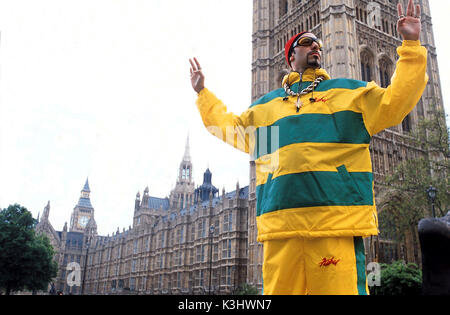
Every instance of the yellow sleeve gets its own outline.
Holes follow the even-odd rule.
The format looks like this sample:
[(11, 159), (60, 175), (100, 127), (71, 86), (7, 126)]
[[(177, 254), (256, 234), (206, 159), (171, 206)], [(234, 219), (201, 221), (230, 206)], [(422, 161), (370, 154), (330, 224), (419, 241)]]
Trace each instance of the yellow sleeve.
[(254, 138), (256, 128), (251, 123), (251, 119), (253, 111), (250, 108), (239, 116), (227, 111), (226, 106), (212, 92), (205, 88), (199, 92), (196, 103), (203, 122), (208, 131), (223, 141), (242, 151), (247, 153), (252, 152), (255, 144)]
[(391, 79), (391, 84), (386, 88), (381, 88), (373, 81), (368, 84), (365, 92), (362, 96), (360, 105), (362, 110), (366, 127), (371, 136), (387, 128), (400, 124), (403, 120), (413, 109), (420, 99), (428, 81), (428, 75), (426, 74), (427, 62), (427, 52), (426, 48), (420, 45), (420, 41), (411, 41), (405, 40), (401, 46), (396, 49), (400, 57), (397, 62), (396, 69)]

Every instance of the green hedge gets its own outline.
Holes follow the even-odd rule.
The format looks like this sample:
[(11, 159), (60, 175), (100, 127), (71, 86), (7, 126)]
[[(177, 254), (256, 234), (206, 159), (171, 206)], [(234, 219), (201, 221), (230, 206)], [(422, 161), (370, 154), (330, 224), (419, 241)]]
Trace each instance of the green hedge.
[(381, 277), (380, 286), (374, 286), (370, 288), (370, 293), (373, 295), (418, 295), (422, 294), (422, 273), (416, 264), (410, 263), (406, 264), (402, 261), (397, 261), (390, 264), (380, 264), (381, 270)]

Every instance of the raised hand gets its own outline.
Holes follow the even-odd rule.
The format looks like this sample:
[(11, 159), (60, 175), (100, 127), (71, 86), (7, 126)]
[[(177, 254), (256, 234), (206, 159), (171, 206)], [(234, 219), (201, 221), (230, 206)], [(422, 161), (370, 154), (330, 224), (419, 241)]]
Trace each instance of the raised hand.
[(190, 58), (189, 61), (191, 65), (190, 71), (191, 77), (191, 83), (194, 90), (198, 93), (204, 88), (204, 84), (205, 78), (202, 72), (201, 73), (201, 68), (199, 63), (195, 57), (194, 56), (193, 62)]
[(420, 40), (421, 23), (420, 19), (421, 13), (421, 8), (419, 4), (414, 7), (413, 0), (409, 0), (408, 7), (407, 5), (406, 17), (403, 13), (403, 9), (401, 3), (398, 3), (397, 7), (399, 19), (397, 25), (398, 32), (400, 33), (404, 40)]

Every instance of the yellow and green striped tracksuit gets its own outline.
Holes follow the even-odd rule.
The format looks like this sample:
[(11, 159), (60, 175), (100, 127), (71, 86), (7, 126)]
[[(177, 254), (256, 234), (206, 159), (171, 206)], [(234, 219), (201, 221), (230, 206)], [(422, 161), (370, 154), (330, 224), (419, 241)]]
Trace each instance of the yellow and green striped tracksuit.
[[(274, 90), (258, 100), (239, 116), (229, 112), (224, 104), (206, 88), (199, 92), (197, 103), (203, 122), (209, 131), (234, 147), (251, 154), (256, 166), (257, 221), (259, 242), (296, 237), (331, 237), (366, 236), (378, 234), (377, 212), (374, 200), (372, 168), (369, 147), (372, 136), (386, 128), (399, 124), (415, 106), (421, 97), (428, 80), (426, 72), (427, 50), (417, 41), (404, 41), (397, 51), (400, 57), (389, 87), (381, 88), (376, 83), (347, 79), (333, 79), (322, 69), (308, 69), (303, 75), (300, 90), (306, 87), (318, 76), (324, 76), (326, 80), (322, 81), (314, 91), (315, 102), (310, 101), (311, 93), (301, 97), (302, 106), (298, 113), (296, 105), (297, 97), (288, 96), (283, 89)], [(289, 79), (292, 91), (298, 91), (300, 78), (297, 73), (291, 73), (283, 82)]]

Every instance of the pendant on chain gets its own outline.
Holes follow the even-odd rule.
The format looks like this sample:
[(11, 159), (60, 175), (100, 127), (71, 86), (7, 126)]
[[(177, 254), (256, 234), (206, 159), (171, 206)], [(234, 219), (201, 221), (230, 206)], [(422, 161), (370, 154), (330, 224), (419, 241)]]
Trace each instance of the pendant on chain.
[(296, 107), (297, 105), (297, 113), (298, 113), (303, 104), (302, 104), (300, 96), (300, 94), (297, 98)]

